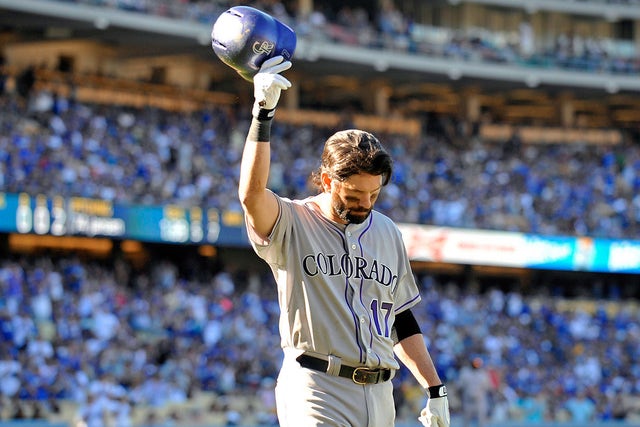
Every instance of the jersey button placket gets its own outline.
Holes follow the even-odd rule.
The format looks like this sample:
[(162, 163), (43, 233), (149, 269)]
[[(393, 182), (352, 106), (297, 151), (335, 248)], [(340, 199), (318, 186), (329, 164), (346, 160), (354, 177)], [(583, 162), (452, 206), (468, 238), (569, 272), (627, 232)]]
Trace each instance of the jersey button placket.
[(346, 231), (346, 233), (345, 233), (348, 239), (346, 239), (350, 242), (350, 246), (351, 250), (355, 251), (357, 249), (357, 245), (351, 241), (352, 233), (351, 231)]

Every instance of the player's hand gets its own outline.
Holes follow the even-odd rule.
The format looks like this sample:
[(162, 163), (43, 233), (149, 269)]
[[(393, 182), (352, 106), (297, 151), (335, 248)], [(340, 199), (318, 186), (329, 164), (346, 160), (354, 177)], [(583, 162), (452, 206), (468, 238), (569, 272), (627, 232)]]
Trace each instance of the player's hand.
[(420, 417), (418, 418), (422, 425), (428, 427), (450, 427), (450, 413), (447, 395), (440, 397), (429, 398), (425, 407), (421, 412)]
[(291, 68), (292, 64), (290, 61), (284, 61), (284, 57), (280, 56), (276, 56), (265, 61), (262, 65), (259, 72), (253, 77), (255, 100), (253, 110), (253, 114), (256, 118), (261, 110), (275, 110), (282, 90), (285, 90), (291, 87), (291, 82), (279, 73)]

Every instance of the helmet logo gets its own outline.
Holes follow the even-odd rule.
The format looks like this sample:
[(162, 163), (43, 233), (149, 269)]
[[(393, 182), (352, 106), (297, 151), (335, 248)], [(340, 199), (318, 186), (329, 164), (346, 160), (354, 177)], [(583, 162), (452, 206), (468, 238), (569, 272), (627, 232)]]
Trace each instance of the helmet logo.
[(273, 50), (275, 46), (275, 43), (267, 41), (257, 41), (253, 43), (252, 49), (255, 54), (270, 54)]

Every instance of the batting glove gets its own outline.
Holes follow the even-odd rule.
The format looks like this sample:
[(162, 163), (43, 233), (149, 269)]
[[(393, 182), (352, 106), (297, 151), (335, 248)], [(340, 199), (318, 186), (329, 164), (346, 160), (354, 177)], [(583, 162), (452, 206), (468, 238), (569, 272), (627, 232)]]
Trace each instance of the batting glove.
[(252, 112), (253, 116), (257, 118), (266, 119), (273, 117), (274, 111), (277, 105), (282, 90), (285, 90), (291, 87), (291, 82), (279, 73), (291, 68), (292, 64), (290, 61), (284, 61), (284, 57), (280, 56), (276, 56), (265, 61), (262, 65), (259, 72), (253, 77), (254, 89), (254, 96), (255, 100)]
[(422, 409), (420, 416), (418, 419), (424, 427), (450, 427), (450, 414), (447, 393), (446, 389), (444, 385), (429, 387), (429, 392), (430, 396), (424, 409)]

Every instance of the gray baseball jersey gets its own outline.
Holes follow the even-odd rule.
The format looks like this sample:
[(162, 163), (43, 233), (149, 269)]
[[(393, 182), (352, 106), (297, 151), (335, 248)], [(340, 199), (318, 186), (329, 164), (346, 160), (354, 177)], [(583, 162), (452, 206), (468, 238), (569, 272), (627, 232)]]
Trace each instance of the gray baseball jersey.
[(276, 280), (281, 311), (279, 326), (283, 350), (339, 356), (346, 365), (399, 369), (399, 365), (393, 353), (394, 340), (391, 329), (397, 314), (417, 304), (421, 298), (412, 273), (400, 231), (389, 218), (374, 210), (363, 224), (340, 225), (329, 220), (322, 215), (313, 197), (303, 200), (290, 200), (278, 196), (280, 213), (274, 228), (267, 241), (262, 241), (249, 230), (253, 247), (258, 255), (269, 264)]

